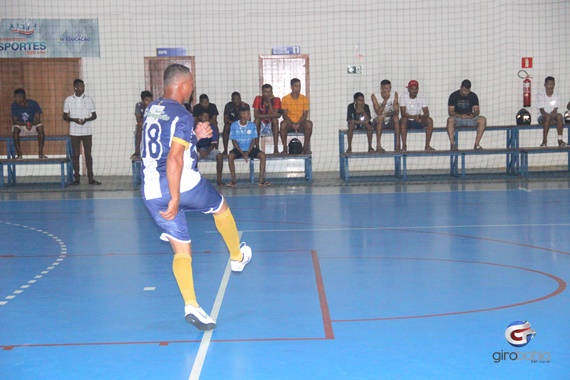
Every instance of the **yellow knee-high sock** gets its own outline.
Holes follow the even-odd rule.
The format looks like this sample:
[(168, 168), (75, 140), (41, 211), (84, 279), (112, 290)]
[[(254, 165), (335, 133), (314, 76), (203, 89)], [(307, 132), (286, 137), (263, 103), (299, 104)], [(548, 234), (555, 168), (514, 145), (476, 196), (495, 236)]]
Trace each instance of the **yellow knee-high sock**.
[(237, 261), (241, 261), (243, 258), (242, 254), (239, 248), (240, 242), (236, 224), (233, 216), (229, 208), (222, 213), (218, 215), (214, 214), (214, 218), (215, 224), (217, 228), (225, 242), (230, 253), (231, 260)]
[(186, 305), (191, 305), (199, 308), (196, 298), (193, 280), (192, 263), (192, 259), (190, 255), (186, 253), (179, 253), (174, 255), (172, 267), (174, 275), (183, 298)]

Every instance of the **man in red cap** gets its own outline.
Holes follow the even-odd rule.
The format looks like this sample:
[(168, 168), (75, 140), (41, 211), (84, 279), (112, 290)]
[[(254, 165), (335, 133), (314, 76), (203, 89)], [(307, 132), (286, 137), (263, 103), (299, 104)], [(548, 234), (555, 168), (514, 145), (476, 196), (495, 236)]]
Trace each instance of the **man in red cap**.
[(425, 129), (426, 137), (425, 150), (430, 151), (436, 150), (430, 146), (433, 129), (433, 120), (429, 115), (429, 111), (427, 102), (424, 96), (418, 93), (419, 89), (419, 83), (415, 80), (411, 80), (407, 85), (408, 94), (403, 94), (399, 103), (402, 117), (400, 121), (400, 128), (402, 143), (402, 151), (407, 151), (407, 133), (408, 129)]

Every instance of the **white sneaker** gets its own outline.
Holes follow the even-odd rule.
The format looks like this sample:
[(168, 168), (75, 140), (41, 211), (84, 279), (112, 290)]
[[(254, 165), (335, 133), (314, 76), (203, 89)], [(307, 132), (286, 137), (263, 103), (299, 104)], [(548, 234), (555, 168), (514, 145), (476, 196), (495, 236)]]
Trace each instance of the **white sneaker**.
[(251, 247), (247, 246), (245, 242), (242, 242), (240, 246), (240, 252), (241, 250), (243, 256), (242, 261), (237, 261), (231, 260), (231, 270), (234, 272), (239, 272), (243, 271), (244, 267), (251, 261), (252, 256), (252, 252)]
[(211, 330), (216, 327), (216, 322), (200, 307), (197, 308), (191, 305), (185, 305), (185, 321), (193, 325), (198, 329), (202, 331)]

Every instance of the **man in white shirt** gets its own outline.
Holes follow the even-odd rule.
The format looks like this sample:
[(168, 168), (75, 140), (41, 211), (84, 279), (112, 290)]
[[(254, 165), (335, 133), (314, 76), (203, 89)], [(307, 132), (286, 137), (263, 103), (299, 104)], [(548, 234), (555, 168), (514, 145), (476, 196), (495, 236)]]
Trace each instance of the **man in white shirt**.
[(91, 122), (97, 118), (94, 102), (90, 97), (84, 94), (85, 90), (84, 81), (78, 78), (74, 82), (74, 94), (66, 98), (64, 103), (63, 120), (70, 122), (70, 133), (73, 155), (74, 185), (80, 185), (80, 176), (79, 159), (81, 144), (83, 144), (85, 161), (87, 168), (89, 185), (100, 185), (102, 184), (94, 179), (93, 170), (93, 161), (91, 153), (92, 147), (92, 138), (93, 128)]
[(419, 83), (415, 80), (411, 80), (407, 85), (408, 94), (405, 94), (400, 98), (399, 105), (402, 117), (400, 121), (400, 129), (402, 141), (402, 150), (404, 153), (407, 149), (407, 129), (425, 129), (426, 136), (425, 149), (427, 151), (431, 151), (436, 150), (430, 146), (433, 129), (433, 120), (429, 115), (429, 111), (427, 102), (425, 98), (422, 94), (418, 94), (419, 88)]
[(562, 104), (561, 98), (558, 94), (554, 92), (555, 82), (555, 78), (550, 76), (545, 78), (544, 88), (545, 86), (545, 91), (540, 91), (537, 97), (537, 101), (540, 115), (537, 122), (543, 126), (543, 139), (540, 147), (547, 147), (547, 139), (550, 126), (556, 125), (558, 134), (558, 145), (561, 147), (568, 145), (563, 140), (563, 124), (564, 124), (562, 115), (558, 111), (558, 110)]

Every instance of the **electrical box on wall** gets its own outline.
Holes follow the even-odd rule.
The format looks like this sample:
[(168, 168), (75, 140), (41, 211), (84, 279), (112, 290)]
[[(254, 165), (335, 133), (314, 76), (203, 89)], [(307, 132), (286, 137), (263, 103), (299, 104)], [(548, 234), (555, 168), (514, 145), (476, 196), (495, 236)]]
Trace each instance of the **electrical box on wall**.
[(347, 73), (350, 74), (362, 74), (362, 66), (350, 65), (347, 68)]

